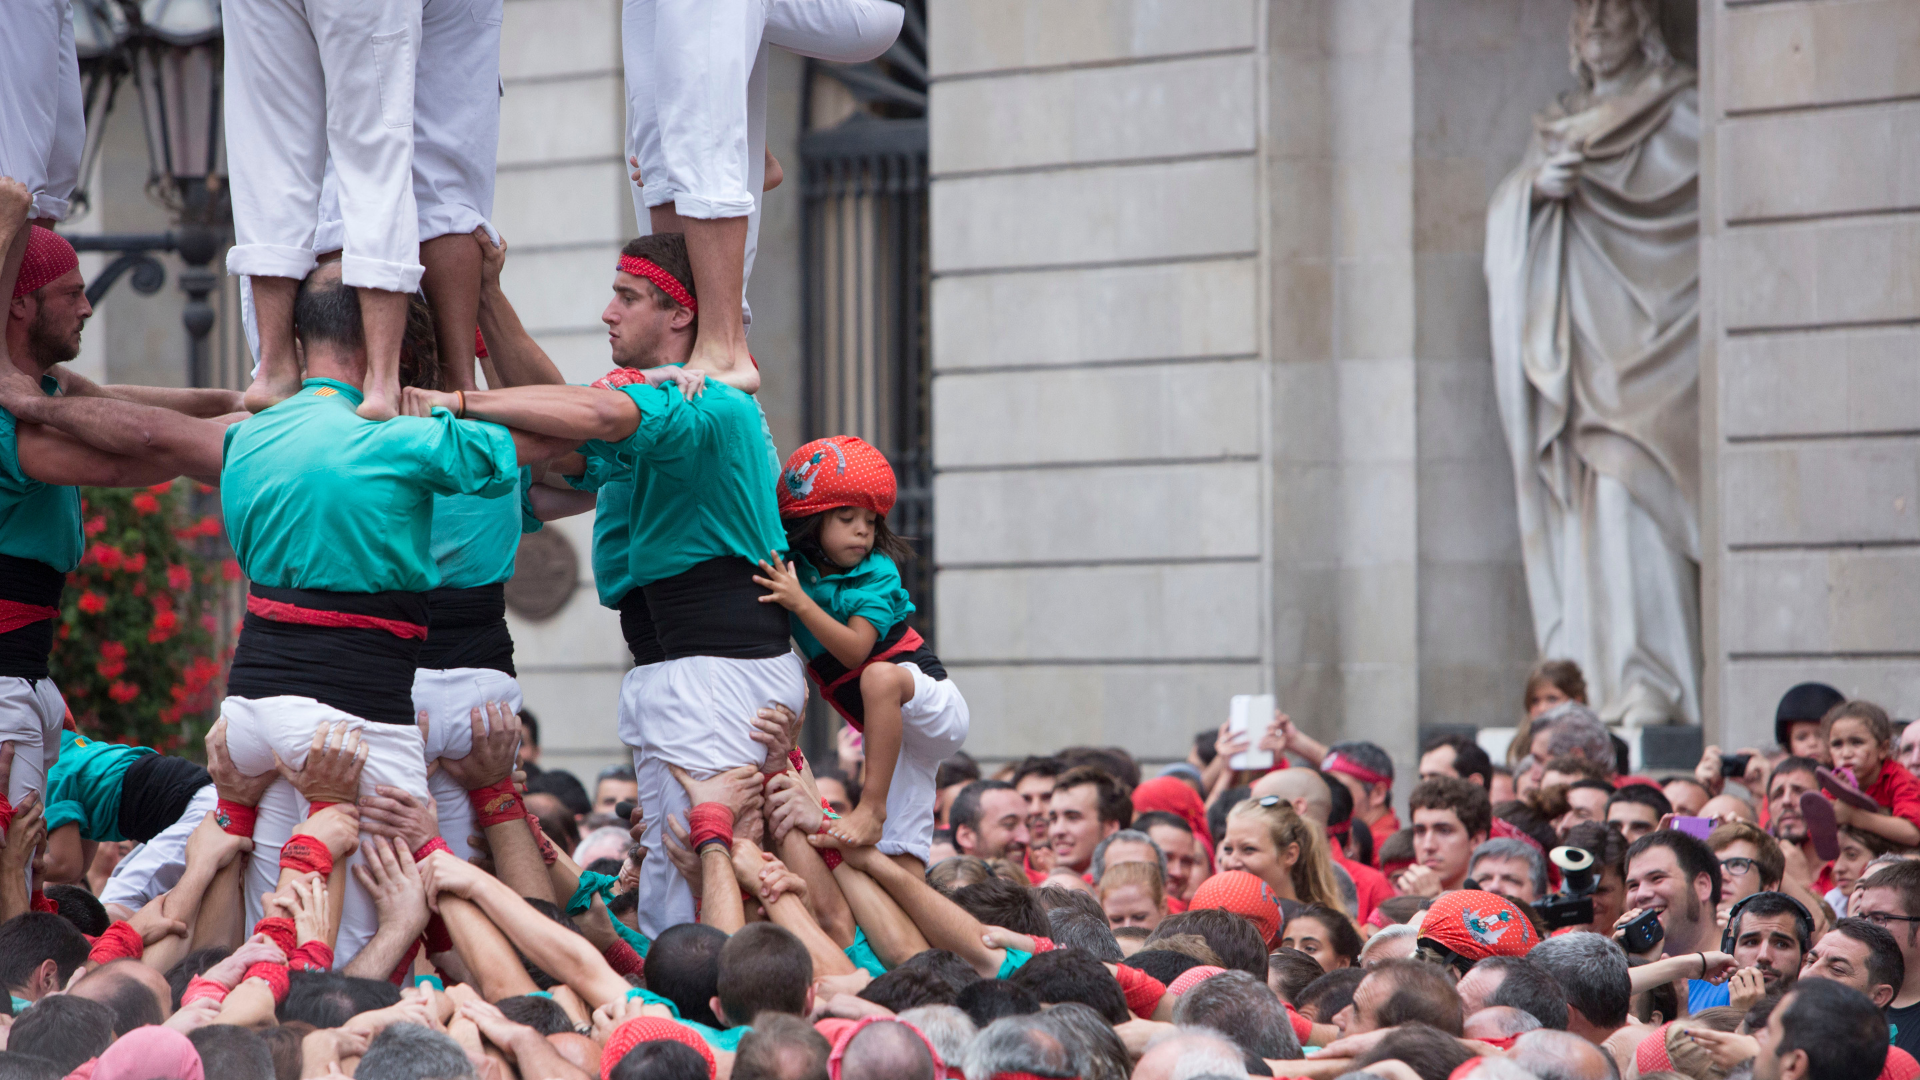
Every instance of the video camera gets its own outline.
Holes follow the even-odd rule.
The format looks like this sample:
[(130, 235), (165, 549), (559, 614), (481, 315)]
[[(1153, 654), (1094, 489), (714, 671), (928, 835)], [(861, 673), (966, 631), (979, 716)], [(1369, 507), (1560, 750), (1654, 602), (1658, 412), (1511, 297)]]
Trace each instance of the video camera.
[(1548, 933), (1566, 927), (1590, 923), (1594, 917), (1592, 895), (1597, 890), (1600, 874), (1594, 855), (1585, 849), (1571, 846), (1560, 846), (1549, 851), (1549, 858), (1561, 871), (1563, 882), (1562, 890), (1534, 903), (1533, 909)]

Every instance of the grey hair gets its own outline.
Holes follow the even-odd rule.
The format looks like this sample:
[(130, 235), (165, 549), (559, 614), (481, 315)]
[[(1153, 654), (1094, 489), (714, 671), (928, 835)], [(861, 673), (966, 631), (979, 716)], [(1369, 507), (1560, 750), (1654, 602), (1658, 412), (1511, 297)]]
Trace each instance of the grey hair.
[(1529, 1031), (1538, 1030), (1545, 1026), (1539, 1019), (1523, 1009), (1512, 1005), (1488, 1005), (1467, 1018), (1470, 1023), (1474, 1017), (1485, 1017), (1497, 1026), (1499, 1038), (1516, 1037)]
[[(1146, 1050), (1177, 1040), (1193, 1044), (1182, 1052), (1169, 1080), (1201, 1080), (1212, 1077), (1224, 1077), (1230, 1080), (1250, 1080), (1243, 1055), (1233, 1040), (1216, 1030), (1207, 1027), (1182, 1025), (1156, 1036), (1147, 1043)], [(975, 1080), (970, 1073), (967, 1080)]]
[(1085, 950), (1103, 963), (1118, 963), (1126, 958), (1106, 919), (1097, 919), (1078, 909), (1061, 907), (1048, 912), (1051, 929), (1051, 937), (1057, 947), (1071, 947)]
[(1509, 837), (1489, 839), (1474, 849), (1470, 857), (1468, 875), (1475, 878), (1474, 867), (1483, 857), (1506, 859), (1524, 858), (1529, 863), (1531, 882), (1536, 899), (1544, 899), (1547, 895), (1547, 872), (1546, 861), (1537, 848), (1526, 842)]
[(459, 1045), (448, 1036), (416, 1024), (395, 1022), (372, 1039), (355, 1075), (385, 1080), (464, 1080), (475, 1076), (472, 1065)]
[(1549, 759), (1569, 754), (1576, 755), (1603, 766), (1611, 773), (1616, 762), (1612, 741), (1605, 725), (1593, 710), (1580, 702), (1568, 701), (1548, 711), (1536, 723), (1548, 723), (1549, 737), (1547, 747)]
[(1119, 830), (1101, 840), (1094, 849), (1089, 869), (1096, 887), (1103, 876), (1106, 865), (1105, 856), (1110, 846), (1116, 842), (1130, 842), (1146, 844), (1154, 853), (1164, 881), (1166, 874), (1166, 857), (1159, 845), (1145, 832), (1129, 828)]
[(1598, 1027), (1614, 1027), (1624, 1022), (1631, 995), (1631, 985), (1628, 960), (1621, 947), (1601, 934), (1577, 931), (1544, 940), (1528, 952), (1528, 958), (1546, 969), (1562, 987), (1570, 1007), (1579, 1009), (1588, 1021)]
[(1362, 948), (1358, 958), (1360, 965), (1365, 967), (1371, 955), (1378, 947), (1400, 938), (1417, 937), (1417, 930), (1409, 924), (1399, 923), (1383, 928), (1370, 937)]
[(963, 1072), (967, 1080), (989, 1080), (997, 1074), (1007, 1072), (1027, 1072), (1035, 1075), (1066, 1078), (1074, 1076), (1075, 1063), (1073, 1049), (1052, 1025), (1043, 1022), (1035, 1015), (1001, 1017), (979, 1032), (964, 1055)]
[(1465, 1080), (1538, 1080), (1534, 1073), (1502, 1057), (1484, 1056), (1476, 1059)]
[(1091, 1007), (1075, 1001), (1055, 1005), (1037, 1015), (1042, 1023), (1055, 1029), (1069, 1045), (1074, 1057), (1075, 1075), (1082, 1080), (1129, 1080), (1131, 1060), (1123, 1042), (1110, 1024)]
[(899, 1013), (898, 1020), (916, 1026), (932, 1043), (945, 1064), (956, 1064), (962, 1061), (978, 1030), (969, 1016), (957, 1007), (950, 1005), (924, 1005)]
[(1611, 1053), (1581, 1037), (1565, 1032), (1542, 1029), (1521, 1035), (1508, 1054), (1507, 1061), (1519, 1067), (1538, 1080), (1591, 1080), (1592, 1074), (1581, 1059), (1602, 1064), (1605, 1070), (1603, 1080), (1619, 1080), (1620, 1073)]
[(1303, 1054), (1283, 1005), (1269, 987), (1246, 972), (1230, 971), (1203, 981), (1181, 996), (1174, 1009), (1172, 1020), (1177, 1025), (1202, 1026), (1225, 1032), (1240, 1049), (1263, 1059), (1299, 1059)]

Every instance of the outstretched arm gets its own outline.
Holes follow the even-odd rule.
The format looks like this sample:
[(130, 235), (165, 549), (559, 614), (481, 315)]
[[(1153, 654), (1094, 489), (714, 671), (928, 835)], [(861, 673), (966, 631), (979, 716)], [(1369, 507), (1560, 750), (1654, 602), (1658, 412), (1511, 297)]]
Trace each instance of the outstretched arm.
[(488, 373), (488, 383), (493, 388), (536, 385), (562, 385), (566, 381), (557, 366), (524, 328), (517, 313), (502, 291), (499, 278), (506, 257), (507, 245), (504, 237), (496, 246), (483, 228), (474, 230), (482, 255), (482, 276), (478, 322), (491, 362), (492, 371)]
[(586, 938), (548, 919), (495, 878), (444, 851), (436, 851), (426, 860), (426, 889), (430, 898), (447, 892), (475, 903), (524, 955), (538, 957), (542, 968), (568, 985), (592, 1006), (624, 999), (629, 987)]
[(199, 419), (169, 409), (102, 396), (48, 398), (34, 418), (96, 449), (159, 467), (169, 475), (187, 475), (217, 483), (222, 461), (227, 424), (217, 420)]
[(525, 432), (571, 440), (568, 448), (590, 440), (620, 441), (631, 435), (639, 426), (640, 410), (626, 394), (614, 390), (564, 385), (532, 385), (499, 390), (476, 391), (460, 394), (406, 388), (406, 414), (426, 416), (432, 407), (443, 407), (462, 417), (492, 421)]
[(60, 383), (64, 397), (101, 397), (165, 409), (193, 418), (210, 419), (245, 411), (240, 391), (216, 388), (186, 388), (146, 386), (135, 384), (97, 384), (62, 364), (54, 367), (49, 372)]
[(982, 939), (986, 929), (975, 917), (933, 889), (922, 876), (909, 872), (875, 848), (863, 847), (846, 851), (844, 865), (852, 865), (881, 885), (901, 907), (932, 946), (952, 951), (968, 962), (984, 978), (996, 977), (1005, 960), (1005, 950), (987, 947)]
[[(182, 464), (191, 464), (195, 471), (186, 473), (196, 479), (218, 483), (220, 443), (217, 437), (213, 443), (211, 460), (189, 454), (183, 461), (164, 451), (152, 457), (126, 455), (100, 449), (57, 428), (22, 422), (17, 428), (18, 457), (24, 474), (49, 485), (123, 487), (148, 486), (167, 481), (183, 474)], [(214, 422), (178, 418), (188, 424), (210, 424)]]

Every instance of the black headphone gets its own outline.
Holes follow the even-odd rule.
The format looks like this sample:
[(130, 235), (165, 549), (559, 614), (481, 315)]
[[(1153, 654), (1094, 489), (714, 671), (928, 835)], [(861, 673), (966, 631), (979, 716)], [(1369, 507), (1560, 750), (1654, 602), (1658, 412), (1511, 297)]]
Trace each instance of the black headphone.
[(1788, 894), (1777, 891), (1762, 891), (1750, 895), (1735, 903), (1729, 912), (1721, 944), (1721, 952), (1732, 954), (1738, 935), (1739, 921), (1746, 906), (1758, 898), (1765, 896), (1777, 896), (1787, 901), (1792, 906), (1803, 954), (1810, 946), (1814, 928), (1814, 921), (1808, 910), (1800, 901)]

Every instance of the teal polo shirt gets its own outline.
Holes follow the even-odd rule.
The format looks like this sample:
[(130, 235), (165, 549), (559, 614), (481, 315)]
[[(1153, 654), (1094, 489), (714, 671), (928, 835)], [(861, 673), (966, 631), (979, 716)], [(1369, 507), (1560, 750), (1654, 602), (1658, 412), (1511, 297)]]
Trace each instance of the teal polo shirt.
[(521, 535), (539, 530), (544, 526), (532, 512), (530, 493), (531, 469), (522, 468), (514, 477), (518, 498), (496, 498), (477, 495), (435, 495), (432, 500), (431, 555), (441, 574), (441, 588), (476, 588), (503, 582), (511, 577)]
[[(915, 609), (904, 587), (896, 564), (884, 552), (870, 552), (852, 571), (824, 576), (809, 560), (802, 558), (795, 563), (801, 586), (808, 596), (837, 621), (846, 626), (855, 615), (864, 618), (874, 627), (880, 641)], [(796, 615), (790, 619), (793, 636), (803, 655), (810, 661), (826, 650)]]
[(435, 408), (430, 417), (399, 417), (380, 423), (357, 416), (361, 392), (343, 381), (309, 378), (297, 394), (226, 430), (220, 495), (229, 539), (248, 578), (266, 586), (360, 593), (392, 591), (423, 592), (441, 585), (441, 573), (430, 552), (434, 496), (464, 495), (495, 499), (514, 493), (520, 471), (511, 433), (499, 424), (455, 419), (447, 409)]
[[(25, 475), (19, 462), (17, 420), (11, 413), (0, 408), (0, 554), (41, 562), (64, 574), (76, 568), (85, 549), (78, 487), (46, 484)], [(61, 396), (57, 380), (50, 376), (41, 376), (41, 389), (50, 397)]]
[(108, 842), (124, 840), (117, 826), (122, 797), (122, 782), (129, 767), (140, 757), (156, 753), (152, 748), (92, 740), (71, 731), (62, 731), (60, 758), (47, 774), (45, 825), (49, 833), (69, 823), (79, 823), (82, 839)]

